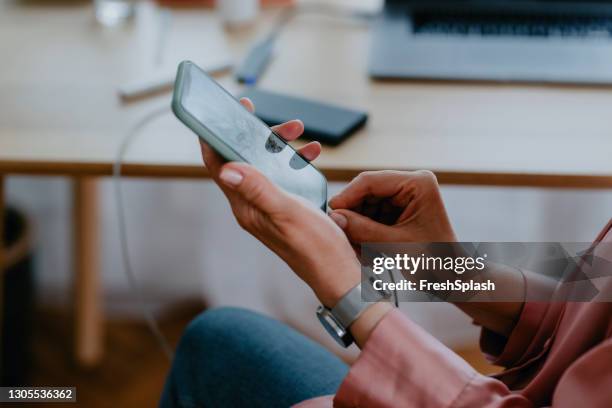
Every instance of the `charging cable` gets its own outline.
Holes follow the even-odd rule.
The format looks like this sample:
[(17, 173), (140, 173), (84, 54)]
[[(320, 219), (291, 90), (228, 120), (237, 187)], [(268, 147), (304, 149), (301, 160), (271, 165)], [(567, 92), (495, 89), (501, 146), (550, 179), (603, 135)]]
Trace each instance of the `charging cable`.
[(128, 130), (122, 141), (113, 166), (113, 175), (112, 175), (117, 213), (120, 246), (122, 263), (130, 287), (135, 297), (143, 317), (152, 334), (169, 361), (172, 361), (173, 355), (172, 348), (167, 339), (162, 333), (156, 320), (153, 314), (146, 304), (141, 290), (138, 284), (131, 262), (123, 196), (121, 186), (121, 176), (122, 164), (126, 153), (129, 147), (146, 125), (170, 112), (169, 106), (164, 106), (156, 109), (147, 114)]
[(254, 86), (269, 64), (272, 57), (277, 39), (289, 23), (297, 16), (311, 14), (336, 18), (362, 21), (367, 23), (375, 18), (376, 14), (358, 10), (321, 3), (310, 3), (286, 9), (279, 15), (273, 27), (262, 40), (258, 41), (252, 45), (241, 63), (236, 69), (234, 74), (238, 81), (250, 86)]

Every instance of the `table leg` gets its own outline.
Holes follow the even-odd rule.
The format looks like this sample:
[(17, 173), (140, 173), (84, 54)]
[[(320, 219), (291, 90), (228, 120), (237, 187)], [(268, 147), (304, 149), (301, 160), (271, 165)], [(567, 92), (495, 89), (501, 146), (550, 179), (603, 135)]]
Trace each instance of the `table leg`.
[(76, 178), (74, 182), (73, 201), (73, 226), (74, 287), (75, 336), (74, 340), (76, 361), (81, 367), (90, 368), (96, 365), (100, 360), (103, 354), (103, 323), (100, 280), (100, 240), (98, 205), (98, 185), (95, 178)]
[(3, 350), (4, 322), (4, 266), (5, 262), (4, 255), (5, 251), (4, 244), (4, 222), (5, 200), (5, 175), (0, 174), (0, 350)]

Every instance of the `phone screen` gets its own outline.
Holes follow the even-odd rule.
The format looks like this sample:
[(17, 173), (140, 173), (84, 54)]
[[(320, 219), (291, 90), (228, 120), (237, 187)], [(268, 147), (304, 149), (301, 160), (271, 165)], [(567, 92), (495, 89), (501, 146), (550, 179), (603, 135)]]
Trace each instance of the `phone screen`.
[(323, 175), (258, 118), (249, 112), (232, 96), (193, 63), (185, 63), (182, 74), (182, 85), (180, 101), (181, 107), (207, 131), (198, 135), (211, 144), (207, 138), (215, 137), (238, 157), (254, 166), (270, 179), (286, 191), (300, 196), (325, 209), (327, 194), (327, 184)]

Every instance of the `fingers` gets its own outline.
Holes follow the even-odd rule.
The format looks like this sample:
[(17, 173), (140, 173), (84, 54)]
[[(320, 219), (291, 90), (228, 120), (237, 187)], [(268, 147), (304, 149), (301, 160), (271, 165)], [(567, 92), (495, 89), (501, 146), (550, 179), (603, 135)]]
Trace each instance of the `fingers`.
[(272, 126), (272, 130), (279, 135), (286, 141), (292, 141), (296, 139), (301, 136), (304, 131), (304, 126), (301, 120), (295, 119), (276, 126)]
[[(230, 200), (238, 196), (264, 212), (269, 213), (281, 210), (284, 193), (257, 170), (246, 163), (225, 163), (222, 157), (204, 142), (200, 141), (203, 159), (213, 178), (220, 183), (222, 188)], [(296, 140), (304, 131), (304, 124), (299, 120), (293, 120), (274, 127), (274, 131), (287, 141)], [(317, 141), (306, 145), (300, 149), (299, 153), (309, 161), (313, 160), (321, 153), (321, 146)], [(249, 112), (254, 113), (255, 107), (252, 101), (248, 98), (241, 98), (240, 102)]]
[(331, 199), (328, 203), (332, 209), (345, 209), (354, 208), (361, 204), (365, 198), (370, 196), (377, 197), (391, 197), (400, 192), (403, 185), (410, 176), (410, 172), (390, 171), (379, 171), (375, 172), (365, 172), (360, 174), (347, 185), (345, 189)]
[[(281, 136), (285, 141), (292, 141), (300, 137), (304, 131), (304, 126), (302, 122), (296, 119), (273, 127), (274, 132)], [(297, 152), (309, 161), (315, 160), (321, 154), (321, 146), (319, 142), (311, 142), (299, 149)]]
[[(298, 138), (304, 131), (304, 125), (301, 120), (295, 119), (276, 126), (272, 127), (272, 130), (283, 138), (287, 141), (292, 141)], [(254, 113), (255, 111), (255, 107), (253, 103), (249, 98), (244, 97), (240, 99), (240, 102), (249, 112)]]
[(200, 140), (201, 151), (204, 163), (211, 174), (212, 177), (215, 178), (224, 162), (223, 158), (219, 155), (207, 144), (204, 141)]
[(232, 162), (224, 164), (221, 168), (219, 175), (219, 179), (222, 184), (236, 193), (239, 197), (266, 214), (272, 214), (283, 210), (285, 200), (285, 196), (283, 192), (255, 168), (245, 163)]
[(249, 98), (244, 97), (240, 99), (240, 102), (250, 113), (254, 113), (255, 111), (255, 107), (253, 103)]
[(318, 142), (311, 142), (299, 149), (298, 148), (298, 153), (302, 156), (307, 160), (309, 161), (313, 161), (320, 155), (322, 148), (321, 149), (321, 144)]
[(397, 233), (395, 229), (389, 226), (379, 223), (353, 211), (344, 209), (330, 212), (330, 216), (339, 227), (343, 229), (348, 238), (352, 243), (357, 244), (368, 242), (385, 242), (392, 241)]

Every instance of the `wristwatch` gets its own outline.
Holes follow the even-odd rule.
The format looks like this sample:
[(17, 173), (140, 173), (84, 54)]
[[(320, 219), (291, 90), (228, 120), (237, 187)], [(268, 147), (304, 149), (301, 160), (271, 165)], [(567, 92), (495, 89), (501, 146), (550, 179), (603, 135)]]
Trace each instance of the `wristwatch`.
[(379, 292), (367, 283), (363, 284), (359, 283), (345, 294), (331, 310), (323, 305), (318, 306), (316, 313), (319, 320), (328, 333), (343, 347), (349, 347), (354, 341), (349, 329), (350, 325), (367, 309), (379, 301), (388, 297), (386, 292)]

